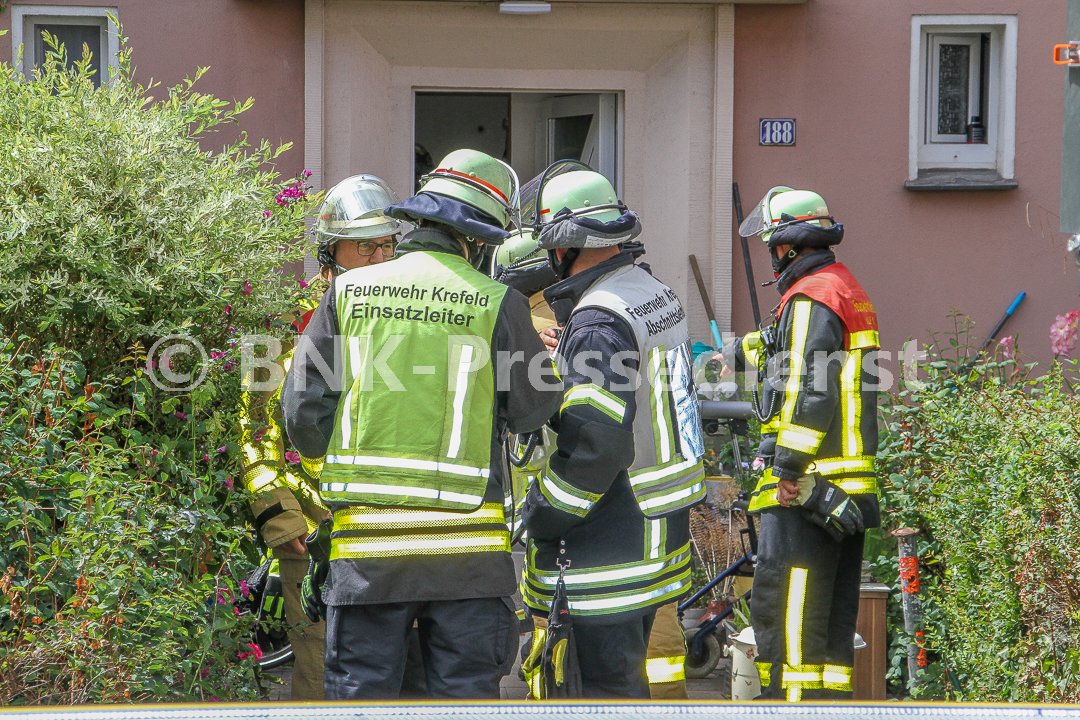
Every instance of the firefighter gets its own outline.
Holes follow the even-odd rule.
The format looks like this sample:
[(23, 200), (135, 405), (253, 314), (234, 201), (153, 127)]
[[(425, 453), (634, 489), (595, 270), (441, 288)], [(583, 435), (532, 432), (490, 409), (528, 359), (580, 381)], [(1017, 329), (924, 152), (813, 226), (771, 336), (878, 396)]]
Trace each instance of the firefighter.
[[(303, 458), (300, 465), (285, 462), (286, 439), (282, 427), (279, 385), (273, 390), (245, 393), (244, 400), (247, 410), (243, 418), (245, 467), (243, 477), (245, 488), (258, 496), (251, 506), (259, 533), (278, 561), (285, 600), (286, 619), (295, 660), (290, 688), (292, 700), (323, 700), (324, 622), (311, 623), (301, 608), (300, 586), (310, 564), (305, 538), (328, 513), (316, 489), (322, 460)], [(398, 200), (395, 194), (381, 179), (368, 175), (359, 175), (344, 180), (330, 191), (321, 209), (315, 230), (322, 273), (309, 281), (313, 296), (320, 297), (334, 274), (391, 258), (402, 223), (382, 215), (382, 209)], [(291, 347), (280, 360), (284, 367), (291, 361)], [(303, 332), (303, 318), (296, 322), (297, 332)]]
[[(681, 597), (690, 586), (689, 507), (704, 498), (703, 447), (685, 315), (678, 297), (634, 260), (645, 252), (635, 239), (641, 232), (640, 220), (618, 200), (610, 183), (600, 174), (587, 170), (573, 170), (539, 183), (535, 235), (559, 281), (543, 292), (563, 332), (556, 360), (566, 388), (560, 412), (552, 424), (557, 433), (555, 447), (523, 500), (522, 519), (528, 534), (521, 595), (535, 617), (548, 614), (560, 570), (564, 570), (585, 697), (650, 698), (645, 662), (656, 611)], [(533, 643), (543, 642), (543, 627), (536, 628)]]
[(877, 319), (872, 304), (860, 285), (830, 249), (844, 237), (844, 227), (835, 221), (818, 193), (778, 187), (771, 190), (739, 229), (742, 236), (760, 235), (768, 245), (781, 299), (773, 325), (731, 342), (722, 352), (726, 365), (737, 371), (759, 367), (765, 375), (765, 391), (757, 409), (764, 424), (759, 456), (765, 461), (765, 472), (751, 496), (750, 511), (760, 514), (760, 536), (751, 607), (764, 699), (850, 698), (865, 528), (880, 525), (874, 462), (877, 449), (875, 352), (879, 347)]
[[(559, 346), (556, 320), (543, 296), (543, 290), (558, 281), (546, 252), (540, 248), (531, 231), (527, 229), (511, 237), (495, 254), (493, 277), (529, 297), (534, 327), (552, 352)], [(685, 679), (685, 636), (678, 616), (677, 601), (658, 607), (649, 638), (646, 660), (646, 671), (651, 699), (656, 700), (688, 700)], [(525, 489), (534, 481), (542, 470), (548, 454), (555, 446), (553, 433), (545, 426), (542, 436), (522, 469), (512, 468), (517, 497), (523, 497)], [(534, 628), (546, 629), (547, 617), (540, 615), (533, 618)], [(528, 440), (517, 444), (515, 449), (523, 449)]]
[(451, 153), (426, 177), (417, 195), (386, 209), (388, 216), (417, 222), (418, 228), (404, 236), (394, 260), (337, 275), (308, 325), (285, 383), (283, 407), (290, 438), (305, 457), (326, 455), (320, 480), (321, 494), (334, 513), (328, 563), (313, 563), (305, 583), (313, 603), (326, 605), (325, 687), (327, 699), (393, 699), (399, 697), (410, 629), (417, 622), (429, 694), (438, 698), (499, 698), (499, 681), (512, 664), (518, 622), (512, 601), (514, 574), (504, 508), (502, 441), (508, 432), (528, 432), (541, 426), (558, 409), (562, 387), (531, 324), (525, 298), (479, 272), (488, 248), (506, 239), (515, 182), (509, 167), (482, 153), (464, 149)]

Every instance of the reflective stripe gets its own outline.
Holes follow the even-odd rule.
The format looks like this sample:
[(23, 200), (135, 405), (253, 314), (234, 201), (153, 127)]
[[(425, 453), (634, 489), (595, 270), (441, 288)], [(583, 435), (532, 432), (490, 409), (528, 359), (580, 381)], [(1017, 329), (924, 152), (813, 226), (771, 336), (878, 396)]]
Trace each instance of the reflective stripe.
[(335, 493), (351, 493), (371, 495), (382, 495), (391, 497), (406, 498), (412, 497), (443, 501), (476, 507), (483, 499), (483, 495), (470, 495), (446, 491), (442, 491), (431, 488), (373, 484), (367, 483), (321, 483), (322, 492)]
[(777, 439), (777, 445), (812, 455), (816, 454), (826, 433), (789, 423), (781, 422)]
[(575, 386), (566, 391), (560, 412), (573, 405), (584, 404), (590, 405), (621, 423), (625, 418), (626, 403), (594, 383)]
[[(802, 666), (802, 631), (808, 569), (793, 567), (790, 573), (785, 622), (785, 633), (787, 665), (794, 667)], [(801, 699), (801, 684), (788, 688), (788, 701), (795, 702)], [(788, 686), (788, 667), (784, 669), (784, 687)]]
[(465, 344), (460, 347), (461, 352), (454, 393), (453, 408), (454, 416), (447, 457), (452, 459), (457, 458), (460, 450), (464, 417), (464, 403), (467, 395), (469, 374), (473, 352), (473, 345)]
[[(604, 614), (631, 610), (655, 604), (661, 604), (659, 600), (675, 596), (684, 591), (688, 584), (690, 572), (689, 567), (685, 572), (667, 584), (651, 586), (642, 590), (629, 591), (601, 596), (581, 596), (568, 598), (569, 606), (572, 612), (583, 614)], [(538, 598), (530, 592), (528, 598), (545, 608), (550, 608), (550, 601)]]
[(379, 530), (442, 527), (454, 527), (472, 525), (480, 523), (504, 523), (504, 508), (496, 503), (486, 503), (477, 511), (470, 513), (410, 510), (368, 507), (350, 508), (334, 513), (334, 530)]
[(331, 464), (378, 467), (427, 471), (474, 477), (488, 478), (490, 474), (488, 469), (441, 462), (403, 458), (368, 456), (336, 455), (326, 455), (325, 464)]
[(840, 402), (842, 414), (842, 422), (844, 435), (843, 452), (844, 456), (861, 456), (863, 452), (862, 436), (860, 431), (861, 419), (861, 401), (859, 385), (862, 352), (854, 351), (847, 356), (841, 375), (841, 385)]
[(856, 457), (830, 458), (814, 460), (808, 470), (827, 477), (829, 476), (854, 472), (875, 472), (875, 458), (871, 456), (858, 456)]
[(875, 330), (852, 332), (849, 337), (849, 350), (862, 349), (875, 349), (880, 348), (880, 341), (879, 332)]
[(666, 539), (666, 519), (660, 519), (646, 520), (645, 531), (645, 556), (651, 559), (658, 559)]
[(341, 408), (340, 428), (341, 432), (341, 449), (346, 450), (351, 449), (352, 431), (352, 408), (353, 390), (359, 382), (359, 369), (363, 364), (361, 360), (361, 342), (365, 344), (365, 349), (370, 347), (369, 338), (363, 338), (354, 336), (347, 339), (349, 355), (349, 368), (357, 379), (350, 387), (344, 398)]
[(278, 477), (278, 471), (264, 465), (256, 470), (254, 476), (245, 475), (244, 480), (249, 492), (258, 493), (268, 487), (277, 485)]
[(812, 305), (812, 300), (796, 300), (793, 307), (791, 351), (789, 355), (791, 366), (791, 371), (785, 384), (785, 395), (780, 417), (780, 427), (792, 424), (795, 407), (799, 398), (801, 385), (805, 371), (805, 347), (809, 330), (809, 323)]
[[(658, 561), (640, 561), (613, 566), (609, 565), (600, 570), (568, 570), (564, 576), (564, 581), (568, 588), (590, 588), (616, 584), (658, 576), (668, 569), (688, 563), (690, 556), (690, 546), (687, 542), (683, 547)], [(537, 570), (532, 562), (525, 571), (529, 580), (553, 588), (557, 584), (559, 572)]]
[(795, 666), (785, 665), (783, 671), (782, 686), (787, 689), (790, 697), (792, 689), (819, 689), (823, 687), (822, 675), (823, 665), (801, 665)]
[(699, 459), (691, 458), (671, 465), (652, 468), (648, 468), (638, 471), (630, 476), (631, 484), (635, 488), (669, 478), (677, 475), (687, 470), (691, 470), (703, 462)]
[(685, 679), (685, 656), (676, 656), (672, 657), (650, 658), (646, 659), (646, 674), (650, 684), (673, 682)]
[(851, 691), (852, 668), (843, 666), (829, 665), (824, 665), (822, 675), (822, 685), (826, 689), (845, 691)]
[(670, 461), (672, 453), (672, 442), (670, 421), (668, 417), (667, 397), (665, 392), (666, 380), (662, 371), (666, 368), (666, 363), (663, 345), (651, 349), (649, 358), (654, 423), (654, 431), (656, 432), (657, 456), (660, 463), (664, 464)]
[(684, 499), (700, 493), (704, 493), (706, 489), (703, 483), (698, 483), (692, 486), (679, 489), (665, 495), (647, 499), (639, 499), (638, 503), (640, 508), (644, 511), (652, 510)]
[(447, 534), (403, 536), (391, 538), (351, 539), (332, 539), (330, 560), (356, 558), (419, 555), (428, 555), (459, 554), (481, 552), (510, 551), (510, 534), (504, 530), (487, 532), (471, 532)]
[[(543, 694), (543, 673), (539, 664), (546, 638), (546, 629), (537, 627), (534, 631), (529, 655), (523, 663), (522, 671), (526, 676), (532, 698), (538, 700), (544, 699)], [(524, 666), (530, 666), (532, 670), (526, 670)]]
[(540, 476), (540, 489), (545, 498), (555, 507), (566, 512), (583, 518), (601, 497), (601, 495), (581, 490), (564, 481), (555, 474), (549, 466)]
[(877, 482), (876, 478), (868, 479), (863, 478), (843, 480), (836, 483), (843, 490), (850, 495), (865, 494), (876, 494), (878, 490)]

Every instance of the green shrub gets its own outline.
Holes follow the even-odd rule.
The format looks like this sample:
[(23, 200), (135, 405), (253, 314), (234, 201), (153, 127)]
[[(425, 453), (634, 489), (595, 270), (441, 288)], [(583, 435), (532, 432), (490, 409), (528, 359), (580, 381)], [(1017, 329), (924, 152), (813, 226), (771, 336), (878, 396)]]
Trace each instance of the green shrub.
[(143, 87), (133, 82), (129, 48), (120, 51), (119, 72), (112, 83), (94, 87), (85, 58), (66, 71), (66, 50), (54, 50), (29, 83), (8, 63), (0, 63), (0, 210), (0, 323), (9, 335), (33, 337), (40, 348), (53, 343), (85, 355), (91, 375), (116, 366), (138, 341), (146, 348), (157, 338), (176, 332), (195, 334), (207, 348), (223, 349), (231, 338), (230, 328), (257, 328), (291, 309), (289, 293), (282, 291), (281, 266), (303, 257), (302, 222), (312, 203), (302, 192), (302, 179), (281, 184), (270, 163), (290, 145), (249, 148), (244, 136), (217, 154), (203, 149), (205, 132), (237, 121), (253, 100), (232, 104), (194, 90), (196, 77), (172, 88)]
[[(879, 459), (885, 480), (883, 496), (888, 530), (907, 525), (924, 530), (920, 546), (923, 593), (927, 607), (926, 640), (931, 661), (920, 696), (1007, 701), (1077, 702), (1080, 697), (1080, 510), (1077, 481), (1080, 464), (1080, 399), (1058, 363), (1047, 376), (1029, 379), (1033, 366), (1020, 366), (1012, 359), (972, 362), (974, 355), (966, 341), (971, 325), (961, 324), (945, 350), (935, 345), (923, 369), (924, 380), (904, 390), (885, 411), (887, 430)], [(908, 638), (894, 632), (893, 655), (894, 680), (898, 678)], [(894, 566), (895, 556), (885, 555), (876, 564), (881, 571)]]
[[(193, 90), (193, 80), (167, 90), (157, 102), (131, 79), (129, 50), (120, 53), (120, 72), (111, 85), (93, 88), (84, 59), (68, 72), (61, 47), (29, 83), (0, 62), (0, 165), (7, 181), (0, 195), (0, 468), (0, 704), (256, 698), (258, 680), (247, 641), (249, 619), (236, 614), (242, 579), (260, 554), (252, 541), (248, 496), (239, 489), (240, 337), (245, 331), (281, 335), (303, 288), (279, 269), (302, 255), (303, 219), (318, 199), (307, 195), (302, 176), (280, 183), (270, 163), (283, 148), (248, 148), (242, 139), (218, 154), (201, 149), (203, 132), (235, 120), (251, 103), (232, 105)], [(150, 381), (145, 353), (158, 337), (172, 333), (190, 335), (208, 350), (207, 379), (189, 392), (169, 392)], [(174, 371), (190, 370), (191, 355), (173, 357)]]
[[(65, 703), (228, 697), (254, 698), (257, 690), (245, 640), (249, 617), (237, 615), (232, 601), (241, 591), (237, 574), (230, 574), (230, 565), (246, 571), (241, 545), (253, 552), (245, 524), (244, 503), (212, 474), (193, 470), (184, 444), (166, 439), (148, 445), (138, 427), (152, 426), (142, 391), (153, 387), (131, 361), (118, 370), (130, 372), (95, 383), (87, 382), (85, 367), (72, 352), (52, 350), (41, 356), (19, 352), (15, 342), (0, 340), (0, 481), (5, 489), (0, 518), (0, 703)], [(116, 402), (126, 395), (133, 402)]]

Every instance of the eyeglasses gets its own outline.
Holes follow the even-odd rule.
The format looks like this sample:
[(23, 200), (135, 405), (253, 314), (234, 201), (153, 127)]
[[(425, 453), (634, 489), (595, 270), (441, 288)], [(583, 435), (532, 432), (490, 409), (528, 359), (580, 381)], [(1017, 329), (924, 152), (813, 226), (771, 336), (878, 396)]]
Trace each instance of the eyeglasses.
[(358, 254), (365, 257), (371, 256), (375, 253), (376, 249), (381, 249), (384, 257), (388, 257), (394, 254), (397, 242), (393, 240), (386, 241), (381, 243), (377, 243), (369, 241), (356, 240), (357, 250)]

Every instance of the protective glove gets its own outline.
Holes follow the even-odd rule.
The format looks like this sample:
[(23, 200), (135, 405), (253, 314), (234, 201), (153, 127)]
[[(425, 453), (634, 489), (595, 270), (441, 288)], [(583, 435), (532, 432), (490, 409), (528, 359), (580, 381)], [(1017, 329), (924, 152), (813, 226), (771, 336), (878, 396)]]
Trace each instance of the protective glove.
[(322, 594), (322, 587), (327, 577), (329, 569), (329, 561), (317, 562), (313, 558), (309, 563), (308, 571), (301, 584), (301, 605), (305, 614), (312, 623), (316, 623), (326, 618), (326, 605), (323, 601)]
[(817, 476), (813, 488), (805, 498), (802, 490), (803, 482), (800, 478), (799, 507), (804, 511), (809, 521), (823, 528), (838, 542), (846, 536), (863, 532), (865, 528), (862, 514), (858, 507), (846, 492), (834, 484)]
[(322, 588), (327, 578), (330, 566), (330, 543), (333, 524), (332, 518), (326, 518), (320, 522), (316, 529), (306, 538), (310, 559), (308, 571), (301, 584), (301, 601), (302, 609), (313, 624), (326, 617), (326, 606), (322, 597)]

